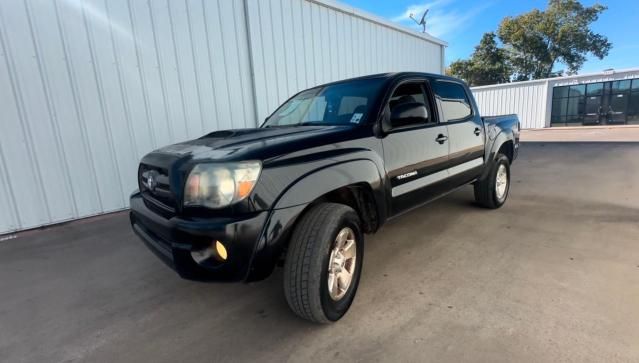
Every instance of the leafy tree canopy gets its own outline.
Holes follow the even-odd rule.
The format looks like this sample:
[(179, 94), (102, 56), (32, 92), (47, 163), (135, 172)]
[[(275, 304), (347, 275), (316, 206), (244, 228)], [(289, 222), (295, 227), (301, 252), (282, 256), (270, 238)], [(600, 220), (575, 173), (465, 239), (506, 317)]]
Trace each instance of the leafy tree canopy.
[(511, 71), (507, 61), (506, 52), (497, 45), (495, 33), (490, 32), (484, 34), (480, 42), (476, 47), (469, 60), (459, 60), (451, 63), (448, 73), (456, 76), (465, 80), (470, 84), (476, 86), (508, 82), (509, 80)]
[(497, 44), (493, 33), (485, 34), (469, 60), (459, 60), (450, 64), (449, 73), (464, 79), (472, 85), (499, 83), (552, 77), (562, 75), (564, 71), (552, 71), (558, 63), (566, 66), (568, 74), (574, 74), (583, 66), (587, 55), (591, 54), (602, 60), (607, 55), (612, 46), (606, 37), (591, 30), (591, 24), (596, 21), (601, 13), (606, 10), (605, 6), (598, 4), (588, 7), (583, 6), (578, 0), (550, 0), (548, 7), (544, 12), (536, 9), (518, 16), (503, 18), (496, 33), (503, 46), (500, 48)]

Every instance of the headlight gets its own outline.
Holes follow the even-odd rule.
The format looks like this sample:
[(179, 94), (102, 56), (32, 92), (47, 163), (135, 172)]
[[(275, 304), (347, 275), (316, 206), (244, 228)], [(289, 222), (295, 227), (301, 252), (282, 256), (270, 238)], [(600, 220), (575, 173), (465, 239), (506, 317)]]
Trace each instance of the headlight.
[(201, 206), (215, 209), (222, 208), (246, 198), (252, 191), (258, 179), (261, 169), (261, 163), (258, 161), (249, 161), (251, 162), (198, 164), (192, 170), (189, 175), (185, 186), (184, 201), (184, 206)]

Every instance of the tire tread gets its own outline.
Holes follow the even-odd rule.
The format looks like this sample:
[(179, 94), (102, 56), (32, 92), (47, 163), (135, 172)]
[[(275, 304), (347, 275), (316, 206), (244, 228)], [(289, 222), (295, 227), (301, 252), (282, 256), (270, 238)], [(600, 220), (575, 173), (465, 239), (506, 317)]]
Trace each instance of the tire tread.
[[(294, 313), (303, 318), (318, 323), (326, 323), (330, 321), (324, 313), (319, 298), (319, 281), (314, 281), (321, 278), (311, 272), (314, 257), (321, 256), (321, 241), (326, 238), (327, 226), (332, 226), (337, 224), (343, 215), (350, 212), (355, 213), (350, 207), (335, 203), (323, 203), (315, 206), (302, 216), (291, 237), (286, 259), (284, 273), (284, 291), (287, 302)], [(316, 287), (318, 291), (311, 291)]]

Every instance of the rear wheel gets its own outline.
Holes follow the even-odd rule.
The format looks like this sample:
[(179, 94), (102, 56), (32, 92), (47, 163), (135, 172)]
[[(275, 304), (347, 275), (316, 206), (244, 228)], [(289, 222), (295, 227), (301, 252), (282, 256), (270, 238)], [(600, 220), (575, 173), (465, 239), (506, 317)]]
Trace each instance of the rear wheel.
[(500, 153), (490, 167), (490, 170), (487, 176), (482, 180), (475, 182), (474, 187), (474, 193), (476, 202), (480, 205), (486, 208), (495, 209), (501, 207), (505, 202), (508, 196), (510, 183), (510, 165), (508, 157)]
[(286, 257), (284, 273), (284, 292), (290, 308), (300, 317), (318, 323), (327, 323), (339, 320), (348, 310), (354, 298), (360, 278), (363, 255), (363, 238), (357, 213), (351, 208), (342, 204), (324, 203), (313, 207), (301, 219), (294, 230)]

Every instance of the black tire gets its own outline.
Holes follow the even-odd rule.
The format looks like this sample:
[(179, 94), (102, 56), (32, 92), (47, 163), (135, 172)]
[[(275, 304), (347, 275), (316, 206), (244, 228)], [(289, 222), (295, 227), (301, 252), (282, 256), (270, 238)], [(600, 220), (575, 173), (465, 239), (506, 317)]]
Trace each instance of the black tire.
[[(474, 194), (476, 202), (482, 207), (492, 209), (496, 209), (502, 206), (505, 202), (508, 196), (510, 187), (510, 163), (508, 157), (500, 153), (493, 162), (488, 173), (484, 179), (475, 182), (474, 187)], [(501, 198), (497, 195), (496, 189), (497, 175), (499, 169), (502, 164), (505, 168), (507, 176), (506, 188), (505, 192)]]
[[(339, 320), (348, 310), (355, 296), (359, 281), (362, 267), (364, 239), (361, 231), (359, 217), (353, 209), (345, 205), (333, 203), (323, 203), (315, 206), (302, 216), (293, 232), (285, 261), (284, 274), (284, 292), (288, 304), (294, 313), (303, 318), (318, 323), (329, 323)], [(330, 254), (338, 233), (346, 226), (354, 232), (356, 247), (353, 276), (344, 296), (336, 301), (330, 296), (328, 285), (328, 267)]]

